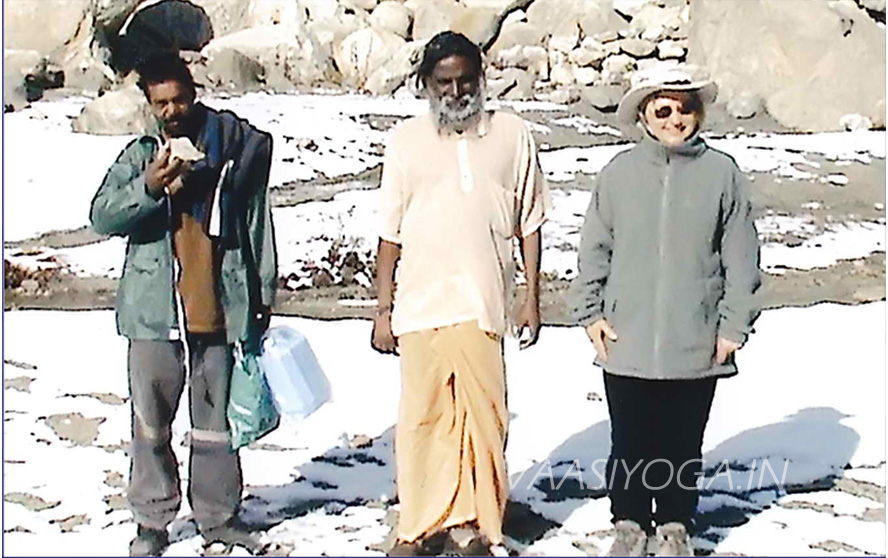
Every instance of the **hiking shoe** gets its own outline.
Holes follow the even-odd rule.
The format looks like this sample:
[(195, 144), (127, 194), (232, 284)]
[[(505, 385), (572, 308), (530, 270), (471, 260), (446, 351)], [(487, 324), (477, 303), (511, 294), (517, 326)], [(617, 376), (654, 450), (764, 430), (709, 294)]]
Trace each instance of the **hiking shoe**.
[(481, 534), (475, 525), (471, 524), (465, 524), (447, 529), (447, 538), (445, 542), (442, 554), (444, 556), (463, 557), (476, 556), (491, 557), (491, 545), (488, 539)]
[(411, 542), (398, 540), (386, 554), (389, 556), (438, 556), (443, 552), (445, 547), (447, 538), (446, 533), (438, 532), (426, 538)]
[(129, 556), (136, 557), (153, 557), (160, 556), (165, 549), (169, 546), (169, 537), (166, 529), (154, 529), (138, 524), (136, 537), (130, 542), (129, 549)]
[(671, 557), (685, 557), (694, 556), (686, 526), (678, 522), (671, 522), (664, 525), (658, 526), (656, 530), (655, 542), (656, 546), (656, 556)]
[(457, 550), (459, 557), (492, 557), (493, 555), (491, 545), (485, 537), (481, 536), (473, 539), (466, 545)]
[(203, 537), (205, 542), (203, 546), (208, 547), (216, 543), (221, 543), (229, 547), (239, 546), (242, 547), (252, 554), (256, 555), (262, 552), (265, 546), (260, 540), (259, 535), (253, 532), (235, 516), (222, 525), (207, 529), (201, 529), (200, 533)]
[(621, 520), (616, 522), (614, 526), (615, 532), (615, 539), (606, 556), (636, 557), (647, 556), (647, 535), (640, 525), (636, 522), (631, 520)]
[(392, 548), (387, 551), (386, 555), (392, 557), (404, 557), (421, 556), (421, 545), (417, 542), (409, 542), (399, 541), (394, 544)]
[(468, 537), (452, 536), (446, 541), (441, 556), (456, 557), (488, 557), (493, 556), (491, 549), (491, 545), (487, 538), (479, 534), (470, 534)]

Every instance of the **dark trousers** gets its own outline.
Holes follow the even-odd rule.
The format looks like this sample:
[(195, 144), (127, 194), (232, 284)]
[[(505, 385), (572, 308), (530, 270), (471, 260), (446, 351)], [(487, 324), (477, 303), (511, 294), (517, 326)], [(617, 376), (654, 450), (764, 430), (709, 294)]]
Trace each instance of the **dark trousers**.
[[(693, 380), (647, 380), (604, 373), (604, 379), (611, 424), (611, 451), (606, 470), (613, 520), (631, 519), (648, 531), (652, 531), (652, 520), (657, 526), (672, 522), (681, 522), (690, 530), (699, 495), (695, 483), (702, 469), (701, 449), (704, 430), (708, 419), (716, 384), (716, 378)], [(656, 512), (652, 513), (652, 502), (656, 502)]]
[[(181, 504), (181, 492), (177, 461), (171, 445), (171, 428), (186, 382), (184, 343), (176, 341), (130, 340), (128, 355), (129, 380), (132, 403), (132, 431), (130, 479), (127, 497), (137, 523), (152, 528), (165, 528), (175, 517)], [(190, 365), (189, 390), (190, 415), (192, 424), (189, 469), (188, 497), (198, 526), (204, 530), (222, 525), (238, 511), (242, 490), (242, 477), (238, 453), (231, 449), (226, 413), (233, 360), (231, 348), (222, 335), (203, 335), (190, 334), (187, 339)]]

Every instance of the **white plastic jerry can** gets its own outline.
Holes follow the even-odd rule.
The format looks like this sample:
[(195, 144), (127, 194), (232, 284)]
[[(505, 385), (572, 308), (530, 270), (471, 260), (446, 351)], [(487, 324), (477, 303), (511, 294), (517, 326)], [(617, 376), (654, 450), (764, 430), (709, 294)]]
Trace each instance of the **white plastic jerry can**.
[(276, 405), (281, 413), (296, 418), (303, 418), (309, 415), (330, 399), (331, 387), (318, 362), (305, 336), (294, 329), (286, 326), (276, 326), (267, 330), (261, 341), (260, 364)]

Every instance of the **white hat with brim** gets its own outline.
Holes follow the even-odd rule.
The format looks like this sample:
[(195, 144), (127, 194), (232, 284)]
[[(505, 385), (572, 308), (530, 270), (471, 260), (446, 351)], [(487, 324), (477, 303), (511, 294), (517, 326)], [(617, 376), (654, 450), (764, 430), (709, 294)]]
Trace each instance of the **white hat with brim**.
[(717, 94), (717, 85), (712, 81), (701, 76), (701, 72), (696, 68), (692, 66), (661, 65), (637, 72), (632, 76), (630, 88), (620, 101), (616, 115), (618, 122), (631, 127), (636, 121), (641, 103), (653, 93), (671, 91), (696, 91), (701, 101), (704, 105), (712, 103), (715, 99)]

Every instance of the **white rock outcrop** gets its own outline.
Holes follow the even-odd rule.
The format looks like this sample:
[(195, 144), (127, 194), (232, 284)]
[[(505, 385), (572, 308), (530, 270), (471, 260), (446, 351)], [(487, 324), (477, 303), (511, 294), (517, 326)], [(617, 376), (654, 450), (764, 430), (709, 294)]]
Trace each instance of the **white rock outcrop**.
[(778, 122), (792, 129), (814, 131), (844, 129), (840, 119), (847, 113), (861, 114), (880, 127), (885, 125), (885, 30), (852, 2), (845, 4), (799, 0), (764, 1), (760, 0), (695, 0), (691, 5), (689, 58), (708, 69), (720, 86), (719, 99), (724, 102), (746, 89), (761, 97), (767, 110)]
[(270, 86), (280, 88), (288, 85), (312, 85), (325, 82), (331, 77), (332, 71), (328, 59), (301, 26), (265, 25), (236, 32), (221, 38), (215, 39), (205, 46), (201, 53), (210, 60), (222, 51), (230, 49), (235, 50), (261, 64), (265, 69)]
[[(415, 70), (426, 41), (440, 31), (455, 30), (486, 47), (490, 95), (497, 98), (541, 98), (573, 101), (579, 98), (601, 110), (611, 110), (634, 72), (656, 64), (693, 62), (706, 67), (720, 87), (718, 101), (732, 118), (749, 118), (766, 110), (781, 124), (804, 132), (885, 125), (885, 0), (551, 0), (190, 0), (176, 0), (202, 28), (201, 53), (185, 56), (201, 85), (233, 92), (262, 88), (276, 91), (315, 86), (340, 87), (384, 95), (401, 89)], [(66, 87), (91, 93), (120, 87), (124, 79), (112, 69), (114, 37), (142, 12), (170, 0), (14, 0), (6, 3), (6, 68), (4, 87), (8, 108), (16, 109), (41, 95), (41, 84), (59, 83), (62, 69)], [(123, 110), (126, 97), (104, 101), (111, 112)], [(106, 125), (97, 117), (85, 114), (82, 120), (98, 130)], [(27, 73), (36, 59), (43, 66), (40, 75)]]
[(406, 44), (405, 40), (394, 33), (380, 29), (368, 28), (357, 31), (350, 35), (341, 42), (335, 54), (335, 58), (337, 66), (342, 75), (344, 84), (357, 88), (362, 88), (374, 72), (396, 57)]
[(72, 128), (75, 132), (106, 135), (143, 134), (151, 130), (153, 123), (153, 116), (142, 92), (135, 84), (131, 84), (118, 90), (107, 93), (86, 105), (79, 116), (72, 123)]
[(406, 82), (413, 75), (421, 60), (422, 52), (427, 41), (412, 41), (403, 44), (392, 57), (370, 73), (362, 88), (369, 93), (377, 95), (387, 95), (392, 94)]
[(391, 32), (405, 39), (410, 37), (410, 29), (413, 22), (413, 14), (404, 4), (395, 0), (387, 0), (380, 3), (372, 12), (369, 19), (371, 26)]

